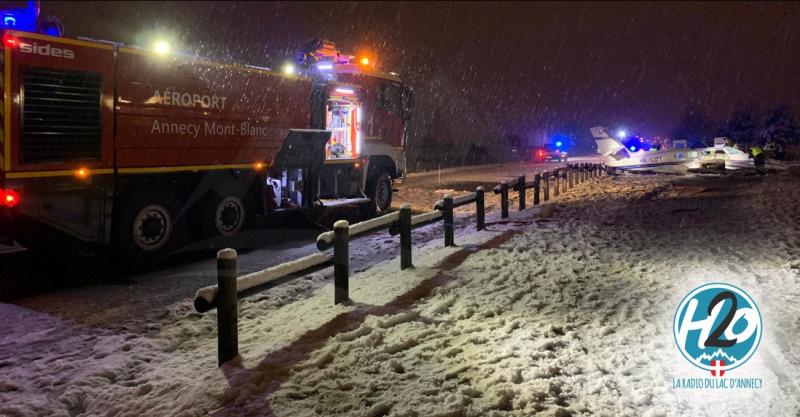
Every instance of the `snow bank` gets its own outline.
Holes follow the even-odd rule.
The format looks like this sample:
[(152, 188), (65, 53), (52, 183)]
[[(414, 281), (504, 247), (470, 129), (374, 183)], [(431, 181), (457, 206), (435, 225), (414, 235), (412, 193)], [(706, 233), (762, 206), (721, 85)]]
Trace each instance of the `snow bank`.
[[(326, 353), (324, 367), (300, 365), (270, 398), (275, 415), (369, 415), (373, 412), (388, 416), (581, 415), (797, 415), (800, 390), (794, 382), (800, 375), (800, 352), (791, 349), (788, 337), (800, 328), (793, 307), (799, 300), (797, 266), (790, 262), (800, 254), (798, 219), (788, 220), (799, 208), (800, 186), (785, 179), (780, 188), (785, 195), (768, 203), (763, 201), (770, 186), (764, 182), (751, 192), (734, 184), (730, 193), (741, 194), (734, 206), (709, 185), (700, 193), (660, 176), (615, 178), (581, 185), (554, 204), (528, 213), (512, 213), (512, 221), (532, 220), (518, 236), (496, 247), (477, 251), (448, 273), (456, 278), (419, 302), (412, 310), (384, 316), (369, 316), (355, 329), (320, 346), (317, 351)], [(737, 371), (739, 376), (763, 378), (766, 389), (759, 391), (675, 391), (670, 378), (698, 374), (673, 345), (671, 330), (672, 313), (683, 295), (699, 283), (720, 278), (749, 289), (763, 308), (765, 322), (774, 326), (757, 356)], [(794, 242), (770, 251), (776, 228), (781, 228), (777, 242)], [(762, 216), (757, 229), (746, 226), (756, 213)], [(741, 237), (743, 232), (764, 240), (760, 244)], [(699, 209), (699, 216), (685, 215)]]

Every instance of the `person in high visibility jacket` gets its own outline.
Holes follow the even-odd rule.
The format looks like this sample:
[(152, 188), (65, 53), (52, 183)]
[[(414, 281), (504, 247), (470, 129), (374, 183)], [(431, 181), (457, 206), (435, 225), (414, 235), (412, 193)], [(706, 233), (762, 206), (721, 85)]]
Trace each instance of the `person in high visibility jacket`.
[(750, 152), (754, 159), (754, 161), (756, 172), (763, 173), (765, 166), (765, 155), (761, 147), (755, 146), (750, 148)]

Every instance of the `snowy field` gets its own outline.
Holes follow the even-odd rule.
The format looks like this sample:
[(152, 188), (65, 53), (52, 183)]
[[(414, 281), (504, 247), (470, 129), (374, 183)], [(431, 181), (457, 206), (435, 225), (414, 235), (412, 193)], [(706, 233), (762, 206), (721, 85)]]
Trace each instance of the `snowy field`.
[[(103, 296), (99, 291), (75, 292), (43, 301), (0, 305), (0, 416), (269, 416), (591, 416), (797, 416), (800, 409), (800, 183), (797, 169), (770, 176), (680, 177), (658, 175), (606, 177), (583, 184), (547, 204), (520, 213), (512, 209), (512, 219), (503, 223), (492, 213), (487, 231), (473, 233), (471, 223), (462, 217), (456, 236), (457, 248), (442, 248), (439, 225), (415, 231), (414, 268), (400, 273), (398, 239), (377, 233), (352, 253), (351, 306), (334, 306), (330, 269), (279, 285), (240, 302), (240, 362), (216, 368), (216, 314), (195, 314), (190, 294), (153, 314), (137, 318), (137, 311), (120, 305), (115, 324), (92, 318), (90, 296)], [(764, 388), (754, 390), (700, 391), (672, 389), (672, 377), (706, 377), (683, 358), (672, 340), (672, 317), (681, 298), (700, 283), (720, 280), (745, 288), (758, 303), (764, 322), (764, 337), (754, 358), (735, 371), (738, 376), (763, 378)], [(375, 264), (359, 258), (386, 259)]]

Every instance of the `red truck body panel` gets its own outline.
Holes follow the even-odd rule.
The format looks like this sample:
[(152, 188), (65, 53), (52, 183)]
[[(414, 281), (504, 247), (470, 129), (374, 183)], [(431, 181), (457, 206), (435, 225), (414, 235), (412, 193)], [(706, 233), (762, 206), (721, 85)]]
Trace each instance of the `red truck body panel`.
[[(112, 168), (113, 164), (113, 47), (110, 45), (17, 32), (12, 32), (4, 37), (5, 46), (4, 55), (4, 102), (5, 126), (10, 127), (4, 136), (4, 171), (54, 171), (75, 169), (75, 161), (23, 164), (20, 157), (20, 142), (10, 138), (18, 138), (20, 134), (20, 115), (24, 100), (24, 91), (20, 89), (20, 76), (22, 67), (41, 67), (98, 73), (102, 75), (101, 126), (102, 130), (101, 137), (102, 148), (100, 158), (94, 161), (85, 161), (82, 166), (92, 169)], [(8, 47), (8, 39), (12, 39), (14, 43), (13, 47)], [(65, 52), (69, 52), (74, 58), (64, 58)]]
[(310, 120), (309, 98), (312, 86), (309, 80), (279, 76), (265, 70), (210, 62), (191, 58), (167, 57), (121, 47), (117, 62), (117, 167), (124, 168), (201, 165), (250, 164), (257, 162), (271, 163), (290, 128), (308, 128)]

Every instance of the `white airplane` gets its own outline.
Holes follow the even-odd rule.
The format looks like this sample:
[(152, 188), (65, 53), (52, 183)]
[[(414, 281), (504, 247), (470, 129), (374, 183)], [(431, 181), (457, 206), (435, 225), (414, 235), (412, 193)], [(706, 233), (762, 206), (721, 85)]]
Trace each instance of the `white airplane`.
[(715, 146), (706, 148), (675, 148), (666, 150), (632, 151), (624, 146), (621, 142), (613, 137), (602, 127), (594, 127), (590, 129), (597, 145), (597, 150), (604, 158), (605, 165), (612, 171), (621, 170), (636, 172), (644, 172), (681, 173), (749, 169), (754, 169), (754, 163), (748, 154), (732, 147), (725, 146), (725, 141), (715, 140)]

